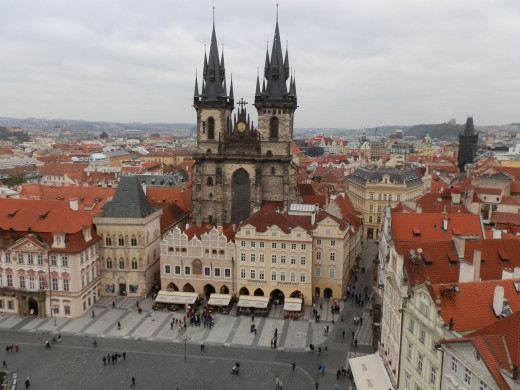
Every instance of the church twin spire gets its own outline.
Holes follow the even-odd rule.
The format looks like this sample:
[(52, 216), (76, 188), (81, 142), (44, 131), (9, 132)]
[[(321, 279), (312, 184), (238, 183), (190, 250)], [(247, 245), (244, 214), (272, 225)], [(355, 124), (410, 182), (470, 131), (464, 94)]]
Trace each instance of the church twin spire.
[[(260, 87), (260, 80), (258, 74), (256, 84), (255, 99), (270, 100), (278, 101), (287, 99), (296, 100), (296, 86), (295, 77), (292, 73), (289, 65), (288, 48), (283, 56), (282, 51), (278, 22), (278, 11), (277, 13), (276, 24), (272, 47), (271, 56), (269, 56), (269, 49), (267, 49), (266, 54), (262, 87)], [(199, 94), (198, 80), (196, 74), (194, 97), (195, 104), (202, 101), (211, 102), (226, 101), (232, 104), (234, 99), (232, 79), (228, 96), (227, 91), (223, 50), (220, 61), (219, 57), (214, 18), (213, 23), (212, 35), (208, 57), (205, 51), (204, 60), (203, 77), (201, 94)], [(287, 81), (290, 77), (288, 89), (287, 85)]]

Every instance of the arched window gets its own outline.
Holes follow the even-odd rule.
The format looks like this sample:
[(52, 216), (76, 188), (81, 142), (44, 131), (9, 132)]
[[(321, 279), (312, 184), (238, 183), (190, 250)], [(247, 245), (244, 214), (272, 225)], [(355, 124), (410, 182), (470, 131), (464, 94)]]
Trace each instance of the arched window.
[(212, 199), (213, 198), (213, 194), (211, 193), (209, 193), (208, 197), (209, 195), (209, 199)]
[(110, 236), (106, 236), (105, 241), (106, 246), (111, 246), (112, 244), (111, 238)]
[(278, 138), (278, 132), (279, 122), (277, 117), (272, 117), (270, 120), (270, 138)]
[(112, 269), (113, 265), (112, 264), (112, 260), (109, 258), (107, 258), (106, 263), (106, 268), (108, 269)]
[(215, 137), (215, 122), (213, 117), (209, 117), (208, 120), (208, 139), (209, 139), (213, 140)]
[(133, 235), (131, 238), (131, 246), (135, 246), (133, 247), (137, 246), (137, 238)]
[(207, 149), (206, 154), (211, 154), (212, 153), (211, 149)]
[(125, 263), (123, 258), (120, 258), (119, 263), (119, 269), (125, 269)]
[(118, 245), (120, 246), (124, 246), (124, 238), (121, 234), (118, 238)]
[(212, 177), (208, 177), (207, 180), (207, 186), (213, 186), (213, 179)]
[(272, 157), (273, 155), (272, 151), (270, 150), (268, 150), (266, 154), (267, 157)]
[(132, 261), (132, 269), (138, 269), (138, 264), (137, 259), (133, 258)]
[(271, 167), (271, 173), (273, 176), (276, 172), (275, 167)]

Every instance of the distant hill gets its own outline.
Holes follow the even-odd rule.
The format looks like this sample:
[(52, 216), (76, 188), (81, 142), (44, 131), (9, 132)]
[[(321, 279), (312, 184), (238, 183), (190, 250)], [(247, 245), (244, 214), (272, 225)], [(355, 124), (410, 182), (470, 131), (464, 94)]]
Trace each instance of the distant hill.
[(441, 124), (424, 124), (416, 125), (408, 128), (403, 132), (407, 136), (414, 136), (418, 139), (423, 139), (428, 133), (432, 138), (436, 138), (444, 140), (457, 140), (460, 133), (464, 130), (464, 125), (460, 125), (449, 123), (443, 123)]

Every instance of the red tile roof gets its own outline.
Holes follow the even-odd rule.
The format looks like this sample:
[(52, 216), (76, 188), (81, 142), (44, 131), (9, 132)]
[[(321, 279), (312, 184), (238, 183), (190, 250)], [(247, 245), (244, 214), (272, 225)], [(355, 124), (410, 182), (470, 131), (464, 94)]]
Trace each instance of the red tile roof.
[(513, 282), (520, 282), (520, 279), (510, 280), (487, 281), (458, 284), (460, 292), (458, 292), (452, 297), (442, 295), (441, 291), (442, 285), (438, 284), (432, 286), (434, 293), (440, 300), (441, 315), (446, 325), (452, 317), (454, 321), (454, 330), (460, 333), (464, 333), (481, 329), (495, 322), (497, 318), (492, 308), (494, 295), (496, 286), (502, 286), (504, 289), (504, 298), (508, 300), (509, 305), (514, 313), (520, 310), (520, 296), (514, 286)]
[[(391, 216), (392, 234), (394, 241), (444, 241), (452, 239), (453, 234), (460, 235), (474, 235), (483, 238), (483, 233), (479, 216), (471, 214), (452, 214), (424, 213), (418, 214), (400, 213), (392, 212)], [(442, 231), (443, 219), (448, 220), (447, 231)], [(413, 227), (420, 229), (420, 234), (414, 234)]]
[(442, 194), (436, 193), (429, 193), (425, 194), (420, 198), (416, 200), (416, 205), (420, 205), (423, 213), (439, 213), (446, 212), (452, 214), (456, 213), (469, 214), (469, 212), (463, 205), (457, 204), (452, 204), (451, 192), (448, 191)]
[(194, 223), (191, 224), (189, 228), (184, 231), (190, 241), (194, 237), (201, 239), (202, 235), (207, 234), (214, 228), (220, 231), (229, 241), (234, 242), (235, 236), (235, 225), (233, 224), (227, 223), (222, 226), (217, 226), (213, 223), (205, 222), (199, 227)]
[(38, 167), (38, 171), (40, 175), (61, 176), (69, 175), (73, 173), (77, 173), (79, 172), (83, 173), (88, 166), (88, 164), (72, 163), (62, 163), (64, 164), (56, 163), (47, 163), (44, 165)]
[(183, 210), (189, 213), (191, 209), (191, 190), (188, 188), (186, 189), (170, 187), (147, 187), (146, 194), (147, 199), (151, 202), (161, 202), (172, 203), (176, 204)]

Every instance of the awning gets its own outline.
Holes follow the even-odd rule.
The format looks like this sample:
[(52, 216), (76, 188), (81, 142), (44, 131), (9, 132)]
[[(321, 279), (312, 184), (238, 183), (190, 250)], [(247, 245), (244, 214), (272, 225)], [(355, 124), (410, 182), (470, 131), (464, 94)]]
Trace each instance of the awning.
[(166, 291), (160, 290), (155, 300), (156, 303), (179, 304), (194, 304), (199, 296), (199, 294), (194, 292)]
[(295, 312), (297, 311), (301, 311), (302, 302), (302, 298), (285, 298), (284, 301), (284, 305), (283, 310), (286, 311), (291, 311)]
[(239, 307), (263, 308), (267, 308), (269, 301), (269, 297), (255, 296), (241, 296), (237, 305)]
[(390, 381), (390, 379), (383, 365), (383, 363), (379, 355), (375, 354), (372, 354), (349, 359), (349, 364), (357, 390), (371, 390), (388, 389), (392, 390), (394, 389)]
[(232, 294), (218, 294), (214, 293), (210, 295), (210, 298), (208, 302), (208, 305), (217, 306), (228, 306), (232, 298)]

